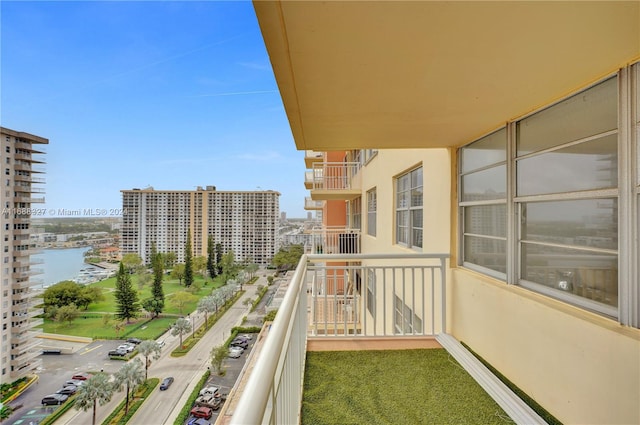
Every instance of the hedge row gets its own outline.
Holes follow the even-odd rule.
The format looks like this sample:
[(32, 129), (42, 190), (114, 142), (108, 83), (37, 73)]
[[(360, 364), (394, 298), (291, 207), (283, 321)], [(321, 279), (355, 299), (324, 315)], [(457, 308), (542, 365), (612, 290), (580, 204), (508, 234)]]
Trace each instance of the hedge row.
[(159, 383), (159, 378), (150, 378), (135, 391), (130, 400), (129, 410), (126, 415), (123, 413), (126, 403), (126, 399), (121, 402), (105, 420), (101, 425), (125, 425), (128, 421), (139, 408)]
[(190, 412), (193, 405), (199, 394), (199, 391), (202, 389), (210, 375), (210, 370), (208, 369), (203, 375), (195, 387), (190, 396), (185, 404), (182, 408), (179, 414), (174, 422), (174, 425), (183, 425), (186, 421), (190, 415)]

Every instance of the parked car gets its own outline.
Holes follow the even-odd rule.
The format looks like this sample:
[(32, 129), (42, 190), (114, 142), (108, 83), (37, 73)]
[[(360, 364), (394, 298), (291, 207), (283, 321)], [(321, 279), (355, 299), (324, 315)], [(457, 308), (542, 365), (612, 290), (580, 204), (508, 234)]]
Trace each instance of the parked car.
[(165, 377), (160, 386), (160, 390), (166, 390), (170, 387), (174, 380), (174, 378), (172, 377), (167, 377), (166, 379)]
[(211, 386), (212, 387), (206, 387), (200, 390), (199, 395), (199, 396), (210, 395), (218, 396), (220, 395), (219, 390), (219, 388)]
[(76, 380), (81, 380), (83, 381), (88, 379), (92, 377), (93, 375), (86, 372), (82, 372), (80, 373), (74, 374), (71, 379)]
[(249, 334), (240, 334), (242, 335), (237, 335), (236, 339), (237, 338), (244, 339), (244, 340), (251, 341), (253, 338), (253, 336)]
[(207, 419), (211, 418), (213, 412), (211, 408), (203, 406), (197, 406), (193, 408), (192, 408), (190, 412), (191, 415), (197, 418), (203, 418)]
[(203, 418), (191, 418), (187, 423), (187, 425), (211, 425), (211, 423), (207, 420)]
[(127, 352), (128, 353), (132, 352), (135, 348), (135, 345), (127, 343), (123, 344), (117, 347), (117, 350), (123, 350)]
[(121, 356), (125, 356), (129, 353), (125, 350), (121, 349), (116, 349), (108, 352), (108, 356), (118, 356), (123, 357)]
[(157, 341), (157, 342), (160, 347), (164, 347), (166, 343), (164, 339), (163, 340)]
[(59, 405), (63, 403), (68, 399), (68, 395), (60, 394), (55, 393), (57, 394), (52, 394), (44, 397), (41, 401), (42, 405)]
[(82, 385), (84, 385), (85, 381), (72, 379), (73, 380), (67, 380), (64, 384), (64, 386), (74, 386), (78, 387)]
[(233, 346), (229, 348), (229, 352), (228, 357), (233, 358), (239, 358), (242, 354), (244, 351), (243, 347)]
[(56, 390), (56, 394), (64, 394), (69, 396), (75, 394), (77, 391), (78, 387), (74, 385), (68, 385), (70, 386), (65, 386), (57, 391)]
[(142, 340), (138, 338), (130, 338), (126, 340), (128, 341), (126, 342), (136, 345), (141, 344)]
[(196, 406), (200, 406), (207, 407), (213, 410), (219, 409), (222, 404), (222, 398), (218, 395), (209, 394), (205, 394), (197, 398), (195, 402)]
[(245, 350), (248, 346), (248, 341), (242, 339), (234, 338), (234, 339), (230, 344), (230, 346), (234, 346), (241, 347)]

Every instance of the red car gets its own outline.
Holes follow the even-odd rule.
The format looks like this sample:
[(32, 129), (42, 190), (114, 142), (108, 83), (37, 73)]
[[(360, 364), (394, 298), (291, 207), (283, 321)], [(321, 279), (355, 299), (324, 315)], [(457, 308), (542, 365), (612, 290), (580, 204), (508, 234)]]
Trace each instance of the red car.
[(211, 418), (213, 412), (211, 408), (203, 406), (198, 406), (191, 409), (190, 414), (195, 417), (199, 418), (203, 418), (207, 419)]
[(92, 377), (92, 375), (88, 373), (84, 372), (80, 373), (73, 375), (71, 379), (76, 380), (81, 380), (83, 381), (88, 379)]

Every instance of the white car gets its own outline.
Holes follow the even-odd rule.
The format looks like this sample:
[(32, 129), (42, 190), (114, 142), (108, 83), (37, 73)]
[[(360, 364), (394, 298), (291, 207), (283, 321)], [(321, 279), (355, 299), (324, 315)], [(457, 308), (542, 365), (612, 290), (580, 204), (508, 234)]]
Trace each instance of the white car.
[(244, 350), (243, 348), (235, 346), (233, 346), (229, 348), (229, 352), (228, 357), (233, 358), (239, 358), (242, 354)]
[(122, 344), (116, 348), (119, 350), (123, 350), (129, 353), (133, 351), (135, 348), (135, 346), (131, 344), (125, 343), (127, 344)]

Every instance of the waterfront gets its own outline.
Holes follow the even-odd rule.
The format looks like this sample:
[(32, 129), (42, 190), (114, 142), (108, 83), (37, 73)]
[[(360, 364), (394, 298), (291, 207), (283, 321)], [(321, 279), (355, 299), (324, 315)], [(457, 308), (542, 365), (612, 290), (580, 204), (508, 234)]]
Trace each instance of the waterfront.
[(42, 280), (45, 286), (49, 286), (64, 280), (69, 280), (76, 279), (80, 273), (80, 270), (88, 268), (97, 268), (84, 263), (84, 253), (90, 249), (89, 247), (83, 247), (81, 248), (55, 249), (46, 249), (42, 250), (42, 254), (35, 255), (34, 258), (41, 259), (45, 262), (41, 265), (37, 265), (37, 267), (43, 269), (44, 273), (35, 277)]

